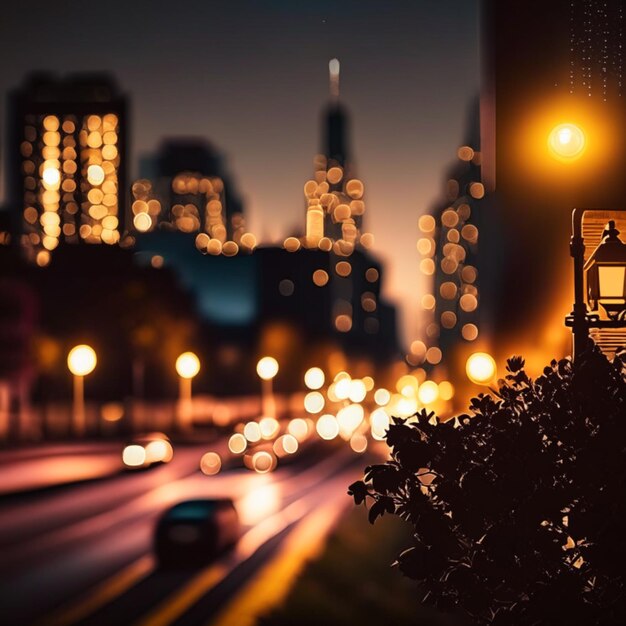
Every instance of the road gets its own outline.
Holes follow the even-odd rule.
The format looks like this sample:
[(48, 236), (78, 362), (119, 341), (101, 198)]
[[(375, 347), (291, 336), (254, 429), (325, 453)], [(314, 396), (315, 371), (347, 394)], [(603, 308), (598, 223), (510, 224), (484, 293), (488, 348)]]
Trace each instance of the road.
[[(351, 500), (346, 496), (347, 485), (361, 475), (365, 460), (344, 445), (319, 441), (270, 474), (250, 472), (233, 459), (219, 475), (206, 476), (198, 471), (199, 460), (208, 445), (190, 444), (177, 447), (172, 463), (136, 472), (113, 471), (96, 480), (2, 497), (0, 501), (0, 605), (2, 625), (118, 624), (204, 624), (253, 623), (254, 614), (271, 606), (268, 599), (285, 591), (298, 570), (298, 564), (314, 552)], [(188, 497), (233, 497), (243, 525), (243, 534), (234, 550), (201, 569), (160, 570), (152, 557), (152, 533), (156, 519), (165, 508)], [(41, 470), (41, 459), (29, 456), (14, 461)], [(209, 448), (226, 455), (226, 439), (213, 443)], [(100, 454), (110, 462), (110, 449)], [(268, 585), (269, 572), (275, 571)]]

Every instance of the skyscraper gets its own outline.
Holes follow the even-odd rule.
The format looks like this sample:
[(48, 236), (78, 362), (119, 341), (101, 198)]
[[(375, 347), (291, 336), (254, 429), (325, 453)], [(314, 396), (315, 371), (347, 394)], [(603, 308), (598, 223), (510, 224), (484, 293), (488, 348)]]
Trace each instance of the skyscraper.
[(228, 256), (236, 254), (239, 248), (252, 249), (256, 244), (256, 238), (245, 230), (243, 204), (236, 191), (234, 183), (225, 170), (223, 156), (207, 141), (200, 138), (177, 138), (164, 140), (154, 156), (143, 161), (143, 177), (132, 184), (133, 231), (144, 234), (157, 228), (197, 234), (196, 241), (199, 249), (214, 254), (224, 253)]
[(323, 114), (322, 153), (317, 155), (314, 160), (314, 178), (305, 184), (304, 191), (307, 205), (305, 247), (332, 250), (339, 255), (348, 257), (358, 244), (366, 248), (371, 246), (372, 240), (371, 235), (362, 233), (362, 224), (365, 207), (363, 182), (354, 176), (354, 166), (350, 159), (349, 140), (349, 114), (339, 100), (339, 79), (340, 65), (338, 59), (332, 59), (329, 64), (330, 84), (330, 100)]
[(480, 148), (478, 102), (470, 108), (463, 144), (458, 148), (455, 161), (451, 164), (445, 176), (441, 198), (437, 200), (430, 212), (418, 219), (419, 236), (417, 247), (421, 257), (419, 269), (422, 274), (431, 277), (431, 289), (421, 297), (421, 305), (426, 321), (424, 325), (424, 338), (413, 341), (407, 359), (412, 366), (424, 363), (431, 367), (442, 365), (452, 377), (456, 378), (459, 363), (464, 362), (465, 352), (474, 350), (480, 331), (480, 295), (481, 253), (479, 247), (479, 235), (482, 229), (482, 208), (484, 193), (480, 172), (481, 156)]
[(118, 243), (124, 224), (126, 197), (127, 104), (110, 76), (97, 74), (71, 75), (66, 78), (58, 78), (45, 74), (32, 74), (23, 85), (12, 93), (9, 100), (10, 153), (20, 157), (7, 159), (10, 204), (22, 213), (21, 244), (28, 257), (43, 266), (49, 262), (51, 252), (63, 241), (70, 243), (113, 244)]

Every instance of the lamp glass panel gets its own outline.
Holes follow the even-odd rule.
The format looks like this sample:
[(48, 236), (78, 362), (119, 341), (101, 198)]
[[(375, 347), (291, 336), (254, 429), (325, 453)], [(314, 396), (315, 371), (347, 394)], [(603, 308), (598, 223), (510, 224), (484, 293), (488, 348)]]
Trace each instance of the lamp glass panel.
[(626, 297), (624, 292), (626, 268), (625, 266), (606, 266), (598, 265), (599, 276), (600, 298), (622, 298)]

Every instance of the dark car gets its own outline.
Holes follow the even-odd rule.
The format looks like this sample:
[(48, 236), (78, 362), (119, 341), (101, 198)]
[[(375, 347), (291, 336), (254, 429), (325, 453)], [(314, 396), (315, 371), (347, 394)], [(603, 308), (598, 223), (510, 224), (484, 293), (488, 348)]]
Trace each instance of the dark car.
[(185, 567), (206, 563), (234, 545), (240, 536), (240, 525), (238, 515), (232, 500), (224, 497), (224, 499), (199, 499), (183, 501), (168, 509), (157, 522), (154, 541), (154, 549), (160, 565)]

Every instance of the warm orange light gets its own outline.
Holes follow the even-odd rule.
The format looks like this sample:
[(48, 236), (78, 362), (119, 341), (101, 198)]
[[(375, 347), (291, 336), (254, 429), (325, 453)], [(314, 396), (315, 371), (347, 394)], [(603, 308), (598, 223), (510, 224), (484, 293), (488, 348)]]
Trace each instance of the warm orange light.
[(69, 353), (67, 359), (68, 368), (73, 375), (78, 376), (85, 376), (93, 371), (97, 363), (97, 359), (95, 351), (89, 345), (77, 345)]
[(431, 404), (437, 400), (439, 396), (439, 388), (437, 384), (433, 381), (426, 381), (419, 386), (418, 392), (418, 396), (421, 403), (425, 405)]
[(390, 392), (387, 389), (381, 388), (377, 389), (374, 395), (374, 399), (377, 405), (384, 406), (388, 404), (391, 398)]
[(385, 436), (390, 424), (390, 419), (388, 413), (382, 408), (378, 408), (373, 411), (370, 416), (370, 422), (372, 438), (376, 440), (384, 440)]
[(221, 457), (217, 453), (213, 452), (208, 452), (202, 456), (200, 463), (200, 468), (203, 473), (208, 476), (214, 475), (218, 473), (221, 469), (222, 465)]
[(178, 357), (175, 364), (176, 370), (179, 376), (186, 379), (194, 378), (198, 373), (200, 369), (200, 362), (197, 356), (192, 352), (185, 352)]
[(479, 352), (471, 355), (466, 362), (466, 372), (469, 379), (476, 384), (483, 385), (487, 385), (495, 379), (497, 370), (495, 360), (489, 354)]
[(243, 434), (239, 433), (234, 433), (230, 438), (228, 444), (229, 450), (234, 454), (242, 454), (246, 449), (248, 444), (246, 438)]
[(308, 437), (309, 427), (305, 419), (299, 418), (293, 418), (289, 423), (287, 429), (288, 433), (295, 437), (298, 441), (302, 441)]
[(100, 165), (90, 165), (87, 170), (87, 177), (90, 184), (95, 185), (101, 185), (105, 178), (105, 173), (103, 169)]
[(305, 384), (309, 389), (314, 390), (320, 389), (324, 384), (325, 380), (325, 376), (324, 371), (317, 367), (312, 367), (305, 372), (304, 379)]
[(316, 425), (316, 430), (321, 438), (327, 440), (333, 440), (339, 433), (339, 425), (336, 418), (329, 414), (325, 414), (318, 419)]
[(244, 428), (243, 434), (247, 441), (251, 443), (255, 443), (259, 441), (262, 437), (262, 432), (260, 427), (258, 423), (254, 422), (248, 422)]
[(324, 397), (321, 393), (316, 391), (311, 392), (307, 393), (304, 399), (304, 407), (307, 412), (313, 414), (319, 413), (323, 410), (325, 403)]
[(280, 428), (280, 424), (275, 418), (268, 416), (262, 418), (259, 422), (259, 426), (261, 434), (264, 439), (270, 439), (274, 437), (278, 432)]
[(260, 359), (257, 364), (256, 370), (259, 377), (264, 380), (270, 380), (274, 378), (279, 370), (279, 366), (277, 361), (272, 357), (267, 356)]
[(45, 184), (49, 187), (56, 187), (60, 182), (60, 173), (58, 169), (52, 167), (48, 167), (43, 170), (42, 174), (42, 178)]
[(146, 461), (146, 452), (142, 445), (132, 444), (125, 447), (122, 454), (122, 462), (128, 467), (141, 467)]
[(586, 139), (585, 134), (579, 126), (571, 123), (562, 123), (553, 128), (548, 137), (548, 146), (553, 156), (561, 160), (570, 161), (578, 159), (583, 153), (586, 147)]

